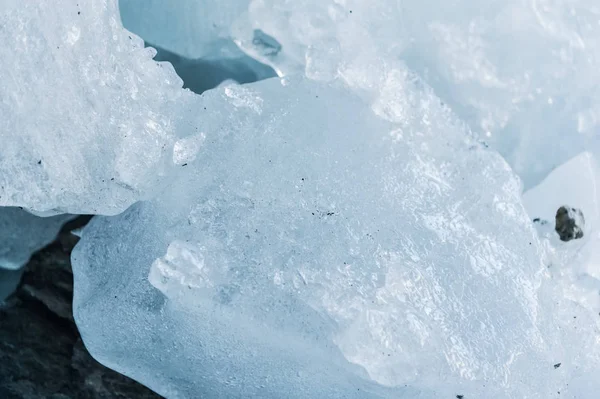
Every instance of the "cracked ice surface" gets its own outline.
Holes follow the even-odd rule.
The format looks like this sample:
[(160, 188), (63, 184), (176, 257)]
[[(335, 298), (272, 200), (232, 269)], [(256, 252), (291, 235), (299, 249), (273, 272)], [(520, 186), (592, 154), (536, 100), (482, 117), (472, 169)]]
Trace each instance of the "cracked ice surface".
[[(382, 116), (403, 112), (407, 117), (391, 122), (376, 115), (377, 108), (349, 91), (342, 82), (318, 83), (298, 78), (266, 81), (246, 86), (229, 86), (207, 92), (187, 111), (194, 127), (189, 136), (202, 138), (202, 144), (176, 181), (158, 198), (138, 205), (116, 218), (97, 218), (86, 229), (73, 257), (76, 280), (75, 314), (87, 346), (102, 361), (169, 396), (252, 397), (413, 397), (420, 389), (425, 398), (460, 391), (502, 397), (517, 393), (521, 397), (548, 397), (547, 373), (531, 364), (551, 364), (549, 345), (539, 328), (538, 287), (541, 281), (543, 249), (520, 201), (520, 184), (501, 157), (475, 144), (464, 127), (417, 78), (405, 69), (396, 69), (386, 88), (395, 94)], [(166, 349), (155, 353), (150, 347)]]
[(2, 150), (0, 157), (0, 206), (23, 206), (38, 213), (86, 213), (117, 214), (136, 201), (147, 197), (159, 187), (170, 166), (174, 133), (179, 108), (185, 103), (186, 92), (180, 90), (181, 82), (169, 64), (158, 64), (152, 60), (153, 50), (143, 48), (142, 40), (123, 29), (119, 21), (116, 0), (102, 0), (86, 2), (44, 0), (25, 3), (19, 0), (5, 0), (0, 7), (0, 37), (3, 43), (0, 53), (0, 67), (2, 71), (0, 139)]

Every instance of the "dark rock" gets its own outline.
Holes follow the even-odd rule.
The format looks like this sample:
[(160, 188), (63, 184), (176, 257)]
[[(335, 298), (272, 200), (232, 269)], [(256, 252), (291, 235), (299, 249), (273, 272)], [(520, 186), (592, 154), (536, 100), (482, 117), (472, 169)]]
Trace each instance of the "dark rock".
[(579, 239), (583, 237), (584, 217), (582, 212), (578, 209), (565, 206), (561, 206), (557, 211), (555, 219), (555, 230), (558, 234), (561, 240), (566, 242), (575, 239)]
[(69, 231), (83, 221), (80, 220), (67, 226), (56, 241), (34, 255), (23, 272), (23, 279), (16, 292), (5, 301), (0, 308), (0, 399), (90, 399), (161, 398), (157, 394), (128, 378), (102, 366), (91, 357), (83, 345), (72, 317), (73, 276), (71, 272), (70, 253), (77, 239)]

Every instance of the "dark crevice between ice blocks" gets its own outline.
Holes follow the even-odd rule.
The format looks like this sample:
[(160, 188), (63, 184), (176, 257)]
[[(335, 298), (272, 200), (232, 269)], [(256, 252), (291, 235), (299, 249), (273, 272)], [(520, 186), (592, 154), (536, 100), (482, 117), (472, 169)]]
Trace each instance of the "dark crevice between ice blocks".
[(190, 59), (149, 43), (144, 44), (157, 50), (156, 61), (166, 61), (172, 64), (176, 72), (183, 81), (183, 87), (189, 89), (195, 93), (200, 94), (207, 90), (214, 88), (225, 81), (232, 80), (241, 84), (250, 83), (277, 76), (272, 68), (242, 53), (231, 41), (223, 39), (220, 43), (223, 55), (197, 59)]

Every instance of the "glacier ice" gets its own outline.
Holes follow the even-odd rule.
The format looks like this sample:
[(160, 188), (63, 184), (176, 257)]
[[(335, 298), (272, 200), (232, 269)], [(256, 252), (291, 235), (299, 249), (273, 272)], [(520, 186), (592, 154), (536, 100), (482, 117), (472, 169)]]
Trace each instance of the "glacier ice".
[(40, 249), (54, 240), (63, 224), (74, 217), (71, 215), (61, 215), (43, 218), (31, 214), (21, 209), (13, 207), (0, 207), (0, 269), (17, 270), (26, 264), (32, 253)]
[[(0, 106), (0, 205), (21, 206), (41, 216), (67, 212), (118, 215), (93, 219), (74, 252), (75, 317), (87, 346), (100, 361), (145, 383), (166, 397), (359, 398), (517, 397), (546, 399), (561, 394), (586, 397), (597, 392), (599, 309), (598, 237), (597, 64), (598, 9), (591, 0), (482, 1), (308, 0), (235, 0), (216, 3), (204, 0), (98, 0), (93, 2), (4, 0), (0, 6), (3, 79)], [(56, 218), (39, 219), (16, 208), (1, 208), (0, 223), (6, 223), (7, 265), (14, 268), (59, 225)], [(580, 208), (585, 216), (583, 238), (560, 242), (552, 224), (558, 207)], [(158, 64), (140, 38), (121, 27), (118, 5), (127, 28), (159, 48)], [(271, 66), (282, 78), (249, 85), (233, 85), (270, 76), (271, 71), (249, 57)], [(220, 85), (198, 96), (184, 90), (176, 69), (196, 93)]]
[(490, 397), (547, 397), (556, 387), (548, 382), (553, 363), (540, 315), (543, 303), (537, 297), (543, 269), (544, 250), (520, 201), (520, 183), (500, 156), (479, 146), (464, 127), (420, 80), (405, 69), (397, 69), (388, 89), (396, 94), (383, 115), (403, 113), (407, 118), (391, 122), (377, 115), (368, 101), (348, 90), (342, 82), (321, 83), (295, 78), (271, 80), (244, 86), (227, 86), (206, 92), (189, 112), (195, 128), (190, 135), (204, 135), (198, 152), (161, 196), (137, 205), (118, 217), (93, 219), (73, 254), (76, 290), (74, 302), (76, 320), (89, 349), (102, 362), (141, 381), (168, 397), (315, 397), (435, 397), (461, 392)]
[[(390, 63), (400, 58), (433, 87), (437, 94), (487, 142), (500, 152), (522, 179), (527, 189), (536, 185), (554, 168), (590, 146), (597, 149), (600, 94), (595, 76), (599, 65), (599, 10), (595, 1), (587, 0), (563, 1), (481, 0), (474, 6), (471, 0), (445, 2), (437, 0), (411, 1), (375, 0), (371, 1), (351, 0), (252, 0), (246, 14), (241, 14), (232, 27), (233, 36), (245, 51), (271, 65), (282, 74), (304, 73), (313, 79), (326, 80), (341, 76), (353, 85), (369, 90), (377, 87)], [(254, 39), (256, 30), (271, 36), (281, 44), (281, 52), (262, 54)]]
[(169, 64), (153, 62), (154, 49), (144, 49), (142, 40), (123, 29), (119, 20), (116, 0), (102, 0), (87, 2), (43, 0), (25, 3), (19, 0), (4, 0), (0, 6), (0, 34), (3, 44), (0, 54), (0, 68), (3, 72), (3, 84), (0, 89), (2, 123), (0, 127), (0, 206), (23, 206), (40, 214), (75, 213), (116, 214), (140, 199), (147, 198), (160, 187), (172, 165), (171, 159), (179, 106), (184, 106), (187, 92), (181, 90), (181, 82)]

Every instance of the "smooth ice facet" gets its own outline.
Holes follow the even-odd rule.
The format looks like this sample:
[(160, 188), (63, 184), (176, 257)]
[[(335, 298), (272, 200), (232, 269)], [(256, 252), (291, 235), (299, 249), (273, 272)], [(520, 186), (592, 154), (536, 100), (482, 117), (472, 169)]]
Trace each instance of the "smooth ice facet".
[(546, 382), (548, 371), (531, 365), (551, 363), (547, 343), (538, 327), (539, 306), (537, 295), (544, 252), (520, 200), (520, 184), (502, 158), (476, 144), (462, 125), (419, 79), (404, 69), (392, 70), (384, 85), (385, 100), (372, 105), (348, 90), (341, 81), (324, 84), (300, 79), (272, 80), (245, 86), (227, 86), (205, 93), (189, 111), (191, 144), (204, 137), (194, 160), (181, 167), (181, 175), (157, 199), (139, 204), (116, 218), (96, 218), (85, 230), (73, 256), (76, 281), (75, 316), (87, 346), (100, 361), (139, 380), (168, 397), (355, 397), (404, 398), (419, 393), (428, 399), (462, 393), (485, 397), (546, 397), (555, 388)]

